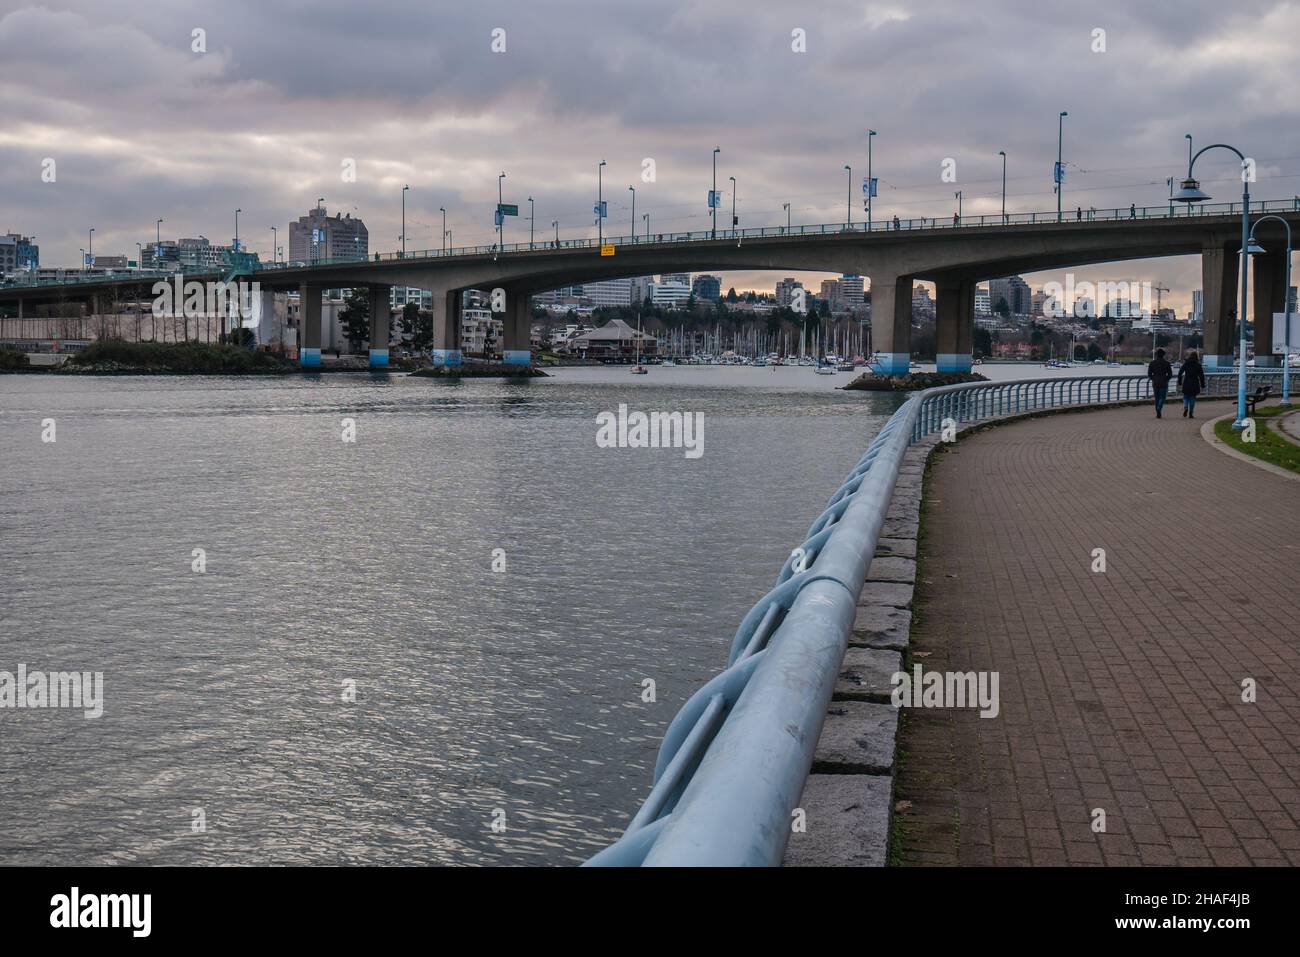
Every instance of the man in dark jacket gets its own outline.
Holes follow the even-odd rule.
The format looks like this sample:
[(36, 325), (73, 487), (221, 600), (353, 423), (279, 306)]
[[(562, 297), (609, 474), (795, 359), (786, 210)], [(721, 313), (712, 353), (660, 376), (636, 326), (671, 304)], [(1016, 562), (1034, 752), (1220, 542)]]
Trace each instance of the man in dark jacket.
[(1157, 349), (1153, 360), (1149, 363), (1147, 373), (1148, 378), (1151, 382), (1155, 403), (1156, 417), (1161, 418), (1164, 405), (1166, 401), (1168, 385), (1174, 374), (1172, 367), (1165, 357), (1165, 350)]

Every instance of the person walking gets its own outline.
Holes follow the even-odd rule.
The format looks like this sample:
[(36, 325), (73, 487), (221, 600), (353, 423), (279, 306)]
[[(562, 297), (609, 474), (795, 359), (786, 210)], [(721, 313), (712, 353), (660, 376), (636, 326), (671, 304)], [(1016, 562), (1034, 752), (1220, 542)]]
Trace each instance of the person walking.
[(1174, 374), (1172, 367), (1165, 357), (1165, 349), (1156, 349), (1155, 358), (1148, 364), (1147, 376), (1151, 383), (1155, 404), (1156, 418), (1162, 418), (1162, 410), (1166, 402), (1168, 385)]
[(1178, 373), (1177, 383), (1182, 392), (1184, 404), (1183, 417), (1194, 418), (1194, 409), (1197, 395), (1205, 388), (1206, 382), (1203, 367), (1195, 350), (1190, 350)]

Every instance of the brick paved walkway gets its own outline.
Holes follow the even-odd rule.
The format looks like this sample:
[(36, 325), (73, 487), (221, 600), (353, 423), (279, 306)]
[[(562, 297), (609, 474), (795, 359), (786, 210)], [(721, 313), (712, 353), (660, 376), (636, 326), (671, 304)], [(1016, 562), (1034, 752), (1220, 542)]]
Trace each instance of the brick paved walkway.
[[(1174, 403), (1161, 421), (1147, 407), (1058, 415), (995, 427), (936, 454), (927, 491), (912, 650), (926, 670), (994, 670), (1000, 673), (1001, 716), (982, 720), (975, 711), (908, 710), (899, 739), (903, 757), (895, 798), (912, 802), (901, 814), (901, 859), (908, 864), (1300, 864), (1300, 486), (1212, 449), (1198, 434), (1203, 421), (1229, 410), (1224, 403), (1203, 403), (1190, 423)], [(1258, 684), (1258, 702), (1241, 702), (1241, 681), (1248, 676)], [(1097, 835), (1090, 827), (1092, 808), (1105, 809), (1106, 833)], [(1094, 548), (1106, 549), (1107, 573), (1090, 571)]]

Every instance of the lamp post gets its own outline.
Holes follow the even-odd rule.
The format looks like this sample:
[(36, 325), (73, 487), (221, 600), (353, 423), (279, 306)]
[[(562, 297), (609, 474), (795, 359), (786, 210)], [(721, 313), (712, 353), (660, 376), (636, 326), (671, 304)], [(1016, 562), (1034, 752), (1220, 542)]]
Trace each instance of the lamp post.
[(242, 210), (238, 208), (235, 211), (235, 224), (234, 247), (234, 252), (239, 252), (239, 237), (238, 222), (239, 214)]
[[(1193, 139), (1192, 134), (1188, 133), (1184, 135), (1188, 143), (1189, 168), (1191, 166), (1193, 155)], [(1188, 210), (1188, 214), (1191, 215), (1191, 208), (1189, 205)]]
[(159, 247), (161, 245), (160, 232), (160, 228), (161, 224), (164, 220), (160, 217), (156, 222), (156, 243)]
[(598, 228), (598, 244), (603, 245), (603, 179), (602, 175), (603, 171), (603, 167), (607, 165), (606, 161), (602, 159), (598, 165), (598, 201), (596, 207), (596, 224)]
[(1001, 214), (1003, 225), (1007, 223), (1005, 203), (1006, 193), (1006, 164), (1007, 160), (1005, 151), (999, 151), (1002, 161), (1001, 209)]
[(1058, 117), (1058, 157), (1054, 174), (1054, 186), (1057, 196), (1057, 222), (1062, 221), (1062, 190), (1064, 177), (1062, 163), (1063, 135), (1063, 119), (1068, 115), (1068, 111), (1061, 111)]
[(405, 184), (401, 192), (402, 222), (402, 231), (401, 235), (402, 245), (402, 258), (406, 258), (407, 242), (405, 216), (405, 192), (411, 188)]
[(717, 157), (720, 152), (720, 148), (715, 147), (713, 154), (713, 171), (712, 186), (710, 195), (711, 215), (711, 238), (716, 238), (716, 210), (717, 206), (716, 185), (716, 171)]
[(957, 224), (960, 224), (961, 219), (962, 207), (963, 191), (958, 191), (954, 194), (957, 201)]
[(86, 265), (91, 268), (93, 268), (94, 261), (93, 252), (93, 235), (95, 228), (91, 227), (88, 232), (88, 252)]
[(872, 203), (873, 195), (872, 156), (872, 141), (875, 135), (877, 135), (876, 131), (868, 129), (868, 169), (867, 212), (868, 232), (872, 227)]
[(645, 212), (642, 217), (645, 223), (646, 228), (646, 232), (647, 242), (650, 242), (650, 235), (649, 214)]
[(851, 229), (852, 186), (852, 171), (851, 166), (846, 164), (843, 168), (847, 171), (848, 179), (848, 191), (846, 201), (847, 227)]
[(529, 196), (527, 199), (530, 207), (529, 221), (530, 223), (529, 238), (529, 248), (532, 249), (534, 244), (534, 233), (535, 207), (533, 197)]
[(729, 179), (731, 183), (732, 189), (732, 231), (734, 236), (736, 230), (737, 221), (736, 214), (736, 178), (730, 175)]
[(442, 249), (444, 256), (447, 251), (447, 237), (448, 235), (446, 227), (446, 211), (444, 207), (440, 207), (440, 211), (442, 215)]
[(1246, 157), (1239, 150), (1227, 144), (1211, 144), (1195, 153), (1189, 161), (1188, 175), (1172, 199), (1188, 204), (1204, 202), (1212, 198), (1201, 190), (1193, 175), (1194, 162), (1204, 153), (1212, 149), (1221, 148), (1230, 150), (1242, 160), (1243, 204), (1241, 226), (1240, 282), (1240, 306), (1238, 318), (1239, 338), (1238, 406), (1236, 419), (1232, 425), (1232, 430), (1242, 430), (1246, 416), (1246, 319), (1248, 295), (1249, 217), (1249, 183), (1245, 173)]
[(553, 221), (552, 225), (555, 230), (555, 243), (557, 250), (560, 244), (559, 231), (559, 225), (558, 220)]
[(790, 208), (791, 204), (787, 202), (788, 203), (783, 203), (783, 208), (787, 213), (787, 234), (791, 231)]
[(277, 227), (272, 226), (273, 237), (272, 258), (273, 262), (278, 262), (278, 256), (277, 252), (278, 246), (278, 240)]
[(137, 261), (137, 271), (142, 270), (143, 266), (142, 243), (136, 242), (138, 250)]
[(503, 181), (506, 176), (504, 171), (499, 174), (498, 181), (498, 205), (496, 218), (498, 222), (498, 252), (503, 251), (504, 239), (504, 224), (505, 216), (502, 208), (503, 200)]
[(1254, 242), (1254, 233), (1259, 224), (1267, 220), (1275, 220), (1282, 223), (1286, 231), (1286, 237), (1284, 293), (1284, 317), (1283, 388), (1281, 404), (1289, 407), (1289, 375), (1291, 344), (1290, 339), (1290, 294), (1292, 247), (1292, 232), (1289, 222), (1280, 216), (1270, 214), (1262, 217), (1252, 225), (1248, 239), (1248, 249), (1251, 254), (1257, 254), (1265, 251)]
[(636, 221), (635, 206), (635, 196), (636, 194), (635, 187), (629, 185), (629, 189), (632, 195), (631, 217), (632, 225), (632, 241), (634, 245), (636, 241), (635, 238), (636, 231), (635, 226)]

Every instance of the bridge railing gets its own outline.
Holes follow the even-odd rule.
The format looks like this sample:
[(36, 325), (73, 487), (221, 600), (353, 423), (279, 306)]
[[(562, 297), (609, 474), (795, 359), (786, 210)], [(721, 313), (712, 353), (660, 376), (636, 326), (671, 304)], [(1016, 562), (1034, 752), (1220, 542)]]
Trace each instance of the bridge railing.
[[(272, 271), (310, 267), (341, 266), (409, 260), (424, 260), (552, 250), (594, 250), (605, 244), (625, 249), (648, 245), (771, 238), (919, 230), (973, 228), (1004, 225), (1046, 225), (1058, 222), (1056, 211), (936, 217), (883, 218), (865, 222), (763, 227), (662, 233), (509, 243), (498, 249), (495, 243), (437, 249), (276, 262), (261, 261), (250, 264), (250, 271)], [(1180, 210), (1170, 203), (1156, 206), (1076, 209), (1062, 212), (1062, 223), (1201, 218), (1240, 214), (1240, 203), (1208, 203)], [(154, 271), (127, 272), (119, 276), (50, 280), (10, 281), (5, 285), (19, 287), (155, 277), (164, 278), (173, 274)], [(1300, 197), (1284, 200), (1252, 202), (1253, 214), (1300, 212)]]
[[(652, 787), (621, 838), (586, 862), (593, 866), (775, 866), (781, 862), (791, 829), (791, 812), (798, 806), (855, 618), (858, 599), (890, 504), (904, 454), (911, 444), (950, 425), (1061, 407), (1113, 404), (1150, 398), (1151, 386), (1144, 374), (970, 383), (916, 392), (892, 415), (781, 568), (774, 586), (746, 614), (733, 638), (727, 668), (703, 685), (671, 720), (659, 749)], [(1236, 373), (1207, 372), (1207, 395), (1235, 393)], [(1281, 369), (1249, 371), (1250, 385), (1276, 383)]]

